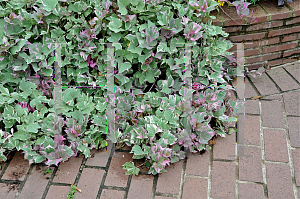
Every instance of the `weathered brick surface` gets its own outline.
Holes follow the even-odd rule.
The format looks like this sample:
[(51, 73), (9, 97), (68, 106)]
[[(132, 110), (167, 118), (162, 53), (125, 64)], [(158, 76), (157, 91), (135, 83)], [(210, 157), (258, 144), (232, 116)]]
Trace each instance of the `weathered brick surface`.
[[(279, 93), (279, 92), (275, 85), (268, 76), (264, 73), (260, 76), (256, 76), (256, 78), (250, 77), (251, 81), (253, 82), (255, 86), (261, 94), (262, 95), (267, 95), (272, 94)], [(264, 86), (267, 85), (268, 85), (268, 87)]]
[(236, 36), (231, 36), (230, 39), (232, 42), (240, 42), (244, 41), (257, 40), (261, 39), (265, 37), (265, 33), (253, 33), (255, 34), (240, 35)]
[(299, 76), (300, 72), (300, 65), (299, 63), (297, 64), (291, 64), (287, 66), (284, 67), (297, 81), (300, 82), (300, 74)]
[(292, 13), (287, 7), (283, 7), (283, 9), (279, 9), (277, 8), (278, 4), (279, 3), (275, 0), (270, 0), (268, 1), (264, 1), (259, 3), (266, 9), (266, 11), (269, 13), (271, 13), (271, 17), (270, 20), (274, 20), (283, 19), (290, 17)]
[(278, 164), (270, 163), (266, 163), (267, 181), (268, 193), (268, 197), (271, 198), (295, 198), (294, 195), (292, 181), (290, 169), (289, 165)]
[(110, 198), (117, 199), (123, 199), (125, 194), (125, 192), (123, 191), (116, 190), (104, 189), (101, 194), (100, 199), (106, 199)]
[[(265, 46), (274, 44), (279, 43), (280, 40), (279, 37), (274, 37), (276, 38), (266, 39), (259, 41), (252, 42), (252, 44), (245, 44), (245, 48), (244, 46), (245, 49), (250, 48), (258, 47), (261, 46)], [(250, 41), (249, 43), (251, 43)]]
[(300, 17), (296, 17), (294, 18), (293, 18), (289, 20), (286, 21), (286, 25), (288, 25), (296, 23), (300, 23)]
[[(74, 183), (75, 179), (77, 175), (82, 162), (82, 160), (84, 156), (82, 154), (80, 157), (76, 157), (74, 156), (69, 159), (65, 162), (60, 164), (53, 180), (53, 182), (66, 183)], [(79, 160), (81, 161), (78, 161)]]
[(247, 199), (251, 198), (260, 199), (265, 199), (263, 185), (256, 184), (240, 183), (239, 184), (239, 199)]
[[(51, 176), (50, 174), (45, 174), (46, 171), (48, 167), (47, 166), (43, 166), (35, 165), (33, 168), (32, 172), (29, 175), (27, 180), (19, 197), (19, 199), (38, 198), (42, 198), (43, 195), (46, 187)], [(53, 172), (53, 168), (49, 168), (52, 170)]]
[(230, 135), (226, 135), (226, 137), (217, 137), (215, 141), (216, 141), (216, 143), (213, 147), (213, 158), (216, 159), (220, 159), (233, 160), (235, 159), (236, 149), (236, 138), (235, 133), (234, 133)]
[(295, 174), (296, 185), (299, 186), (300, 186), (300, 150), (296, 150), (292, 149), (292, 153), (293, 163)]
[[(245, 50), (244, 52), (244, 56), (247, 56), (245, 57), (250, 56), (251, 56), (255, 55), (260, 54), (261, 49), (251, 49), (249, 50)], [(233, 55), (234, 56), (236, 57), (237, 56), (237, 52), (234, 52)]]
[(211, 197), (214, 198), (235, 198), (236, 193), (235, 192), (235, 181), (236, 181), (235, 177), (236, 169), (236, 165), (233, 163), (229, 162), (225, 162), (213, 161), (212, 167), (212, 171), (211, 192)]
[[(192, 154), (187, 157), (186, 174), (187, 175), (199, 176), (204, 177), (208, 177), (209, 159), (210, 155), (210, 151), (208, 149), (204, 154), (200, 155), (198, 154), (200, 153), (194, 154)], [(197, 167), (194, 166), (197, 165)]]
[(169, 197), (159, 196), (155, 196), (155, 199), (174, 199), (174, 197)]
[(156, 192), (168, 194), (179, 194), (181, 178), (182, 168), (183, 160), (180, 160), (180, 161), (170, 165), (170, 168), (168, 165), (166, 168), (167, 172), (166, 172), (159, 174), (159, 176), (157, 184)]
[(271, 70), (267, 72), (270, 76), (280, 88), (283, 91), (285, 91), (300, 88), (300, 87), (288, 74), (284, 69), (280, 68), (279, 68), (275, 70)]
[(245, 107), (245, 113), (258, 114), (259, 114), (259, 105), (258, 100), (246, 100)]
[(84, 168), (83, 170), (77, 186), (78, 188), (82, 190), (82, 192), (76, 192), (75, 194), (75, 198), (78, 199), (96, 198), (97, 196), (100, 185), (105, 171), (103, 170), (88, 168)]
[(292, 50), (286, 51), (284, 51), (283, 57), (293, 56), (296, 55), (300, 55), (300, 48), (296, 49), (298, 48)]
[(109, 186), (126, 187), (129, 175), (125, 175), (126, 170), (123, 169), (122, 166), (123, 165), (127, 162), (132, 161), (133, 154), (122, 152), (115, 152), (114, 156), (113, 156), (111, 161), (106, 179), (104, 184), (105, 186)]
[(260, 148), (248, 147), (246, 146), (244, 149), (244, 154), (245, 156), (249, 155), (252, 157), (247, 157), (239, 156), (239, 180), (255, 182), (263, 182), (262, 163), (261, 159), (262, 157)]
[(245, 144), (250, 145), (255, 145), (260, 146), (260, 125), (259, 116), (255, 116), (245, 115), (244, 130), (244, 136)]
[(245, 98), (249, 98), (257, 95), (257, 94), (253, 87), (250, 83), (247, 77), (245, 80)]
[(16, 185), (18, 184), (12, 184), (0, 183), (0, 198), (3, 199), (7, 199), (14, 198), (18, 191), (18, 189), (20, 186), (20, 184)]
[(260, 62), (270, 60), (278, 58), (281, 56), (281, 53), (279, 52), (275, 53), (262, 55), (260, 55), (252, 57), (246, 59), (246, 63), (249, 63), (247, 64), (251, 63)]
[(242, 26), (230, 26), (232, 27), (227, 27), (223, 28), (224, 31), (228, 33), (233, 32), (237, 32), (242, 30)]
[[(245, 49), (253, 48), (261, 46), (262, 54), (294, 49), (298, 45), (297, 43), (300, 38), (299, 29), (300, 29), (299, 22), (300, 9), (299, 6), (300, 4), (298, 0), (292, 3), (287, 3), (292, 9), (286, 6), (282, 9), (277, 9), (277, 0), (273, 0), (269, 1), (259, 2), (263, 6), (254, 5), (249, 8), (251, 13), (253, 11), (254, 15), (257, 19), (257, 21), (253, 22), (250, 16), (246, 19), (241, 19), (236, 13), (236, 8), (224, 6), (223, 8), (226, 13), (230, 15), (230, 18), (222, 12), (213, 11), (212, 14), (218, 18), (212, 21), (214, 25), (222, 26), (224, 31), (229, 33), (229, 38), (233, 43), (248, 42), (252, 42), (252, 44), (245, 44)], [(280, 64), (289, 63), (297, 60), (297, 58), (289, 59), (282, 59), (274, 60), (282, 55), (283, 52), (280, 52), (279, 56), (274, 55), (270, 57), (256, 56), (246, 61), (252, 69), (256, 69), (267, 64), (270, 66), (275, 66)], [(254, 51), (245, 52), (245, 56), (257, 55), (261, 55), (255, 51), (257, 49), (251, 49)], [(235, 44), (229, 51), (236, 51), (236, 45)], [(290, 42), (295, 40), (295, 43), (284, 45), (285, 42)], [(267, 46), (273, 44), (280, 44), (276, 46)], [(284, 57), (290, 55), (287, 52)], [(287, 27), (292, 24), (296, 26)], [(253, 63), (259, 66), (254, 67)], [(282, 35), (287, 35), (281, 39)], [(291, 36), (292, 33), (298, 33)], [(268, 64), (264, 62), (268, 60)]]
[(283, 115), (282, 103), (278, 101), (261, 101), (262, 111), (262, 125), (263, 127), (280, 128), (285, 128), (285, 124), (284, 120)]
[(284, 93), (283, 96), (285, 104), (285, 106), (286, 114), (289, 115), (300, 116), (300, 110), (299, 106), (300, 92), (298, 91), (294, 91), (296, 92), (288, 93)]
[(286, 59), (288, 58), (282, 58), (284, 59), (280, 59), (272, 61), (268, 61), (268, 65), (270, 66), (274, 66), (287, 63), (289, 63), (299, 60), (296, 58), (292, 58)]
[(299, 31), (300, 26), (293, 26), (295, 27), (287, 28), (283, 29), (273, 30), (269, 32), (268, 37), (272, 37), (282, 35), (294, 33), (300, 32)]
[(265, 154), (265, 159), (270, 161), (287, 162), (289, 161), (288, 154), (287, 144), (286, 140), (286, 136), (285, 131), (281, 130), (269, 129), (265, 129), (263, 130), (264, 134)]
[(297, 46), (297, 42), (293, 42), (293, 43), (284, 44), (276, 46), (267, 47), (262, 50), (262, 53), (270, 53), (279, 51), (292, 49), (296, 47)]
[(63, 198), (63, 199), (67, 198), (68, 193), (72, 190), (71, 186), (57, 186), (54, 185), (50, 186), (50, 187), (46, 196), (46, 199), (54, 199)]
[(24, 154), (21, 152), (23, 151), (17, 151), (9, 165), (7, 169), (2, 177), (2, 179), (11, 180), (24, 180), (25, 177), (30, 167), (29, 162), (28, 160), (24, 159)]
[(291, 35), (283, 37), (282, 42), (285, 42), (292, 41), (297, 39), (297, 35), (295, 34), (293, 35)]
[(187, 199), (196, 198), (207, 198), (207, 193), (208, 187), (207, 179), (193, 178), (189, 177), (185, 177), (185, 181), (183, 189), (183, 194), (182, 199)]
[(270, 21), (272, 22), (267, 22), (258, 24), (252, 25), (247, 28), (247, 31), (253, 31), (265, 29), (276, 27), (282, 26), (283, 25), (283, 21)]
[(137, 199), (141, 198), (141, 196), (144, 198), (151, 198), (153, 184), (154, 176), (152, 175), (143, 175), (135, 176), (135, 174), (132, 178), (128, 195), (128, 198)]
[(300, 122), (300, 118), (298, 117), (287, 117), (289, 129), (289, 132), (291, 144), (292, 147), (300, 147), (300, 128), (299, 130)]
[(109, 157), (112, 149), (112, 145), (113, 145), (111, 141), (108, 141), (107, 151), (107, 153), (105, 148), (99, 149), (99, 151), (96, 149), (92, 149), (91, 152), (91, 157), (87, 159), (86, 165), (93, 166), (100, 166), (105, 167), (107, 163)]
[(289, 5), (292, 9), (293, 7), (294, 13), (293, 17), (294, 16), (295, 17), (300, 16), (300, 7), (299, 0), (293, 0), (293, 2), (289, 3), (286, 4)]

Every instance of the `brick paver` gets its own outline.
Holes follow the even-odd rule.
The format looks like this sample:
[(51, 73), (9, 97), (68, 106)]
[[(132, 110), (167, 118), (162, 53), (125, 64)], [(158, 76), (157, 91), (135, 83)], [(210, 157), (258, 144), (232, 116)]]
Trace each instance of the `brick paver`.
[[(208, 177), (209, 161), (210, 156), (210, 152), (208, 149), (204, 154), (200, 155), (198, 153), (196, 154), (191, 154), (188, 158), (187, 156), (186, 173), (184, 174), (189, 175), (205, 177)], [(197, 167), (194, 166), (197, 165)]]
[(82, 162), (83, 156), (81, 155), (80, 157), (76, 157), (74, 156), (70, 158), (65, 162), (60, 164), (53, 180), (53, 182), (66, 183), (74, 183), (75, 179), (77, 175)]
[(262, 111), (262, 125), (263, 127), (280, 128), (285, 128), (285, 124), (283, 116), (283, 113), (282, 102), (276, 101), (261, 101)]
[(183, 189), (183, 194), (182, 198), (185, 199), (206, 199), (207, 197), (207, 188), (208, 186), (207, 179), (194, 178), (190, 177), (186, 177)]
[(236, 172), (236, 166), (234, 163), (228, 162), (213, 161), (212, 172), (212, 179), (211, 186), (212, 190), (211, 195), (212, 198), (235, 198), (236, 194), (235, 189), (236, 176), (235, 178)]
[(285, 69), (299, 82), (300, 82), (300, 78), (299, 74), (300, 70), (300, 64), (291, 64), (287, 66), (284, 66), (284, 70)]
[(239, 183), (239, 199), (247, 199), (251, 198), (260, 199), (265, 199), (263, 185), (257, 184)]
[(259, 104), (257, 100), (246, 100), (245, 105), (245, 113), (255, 114), (259, 114)]
[[(49, 179), (51, 176), (51, 174), (45, 174), (46, 171), (48, 167), (47, 166), (43, 166), (35, 165), (29, 176), (27, 180), (19, 197), (19, 199), (38, 198), (42, 198), (44, 191), (48, 183)], [(49, 168), (52, 170), (53, 172), (53, 168)]]
[(267, 95), (272, 94), (279, 93), (279, 92), (275, 85), (268, 76), (264, 73), (260, 76), (256, 76), (256, 78), (250, 77), (251, 81), (253, 82), (255, 86), (261, 94), (262, 95)]
[(300, 122), (300, 118), (298, 117), (287, 117), (289, 129), (290, 141), (292, 147), (300, 147), (300, 128), (299, 130)]
[(64, 199), (67, 198), (68, 193), (72, 190), (71, 186), (57, 186), (53, 185), (49, 187), (48, 194), (46, 195), (46, 199), (51, 199), (55, 198), (56, 199), (60, 198)]
[(166, 167), (167, 172), (159, 174), (159, 176), (157, 184), (156, 192), (168, 194), (175, 194), (173, 195), (179, 194), (181, 178), (182, 168), (183, 160), (179, 160), (181, 161), (174, 163), (176, 164), (170, 164), (172, 165)]
[(125, 194), (125, 192), (123, 191), (116, 190), (104, 189), (102, 192), (100, 199), (106, 199), (110, 198), (119, 199), (123, 199)]
[(105, 171), (104, 170), (88, 168), (84, 168), (82, 172), (81, 177), (78, 183), (77, 187), (83, 191), (81, 193), (76, 191), (75, 195), (76, 199), (96, 198), (99, 188), (101, 184), (102, 179)]
[(218, 137), (216, 140), (216, 144), (214, 145), (213, 158), (216, 159), (220, 159), (233, 160), (235, 159), (236, 149), (236, 138), (235, 133), (234, 133), (230, 135), (226, 135), (226, 137), (225, 138), (221, 137)]
[[(110, 165), (106, 179), (104, 185), (107, 186), (126, 187), (128, 179), (128, 177), (129, 176), (125, 175), (126, 170), (122, 169), (122, 165), (129, 161), (132, 161), (133, 154), (122, 152), (115, 152), (115, 154), (112, 159)], [(123, 156), (124, 154), (124, 158)]]
[(265, 155), (266, 160), (273, 161), (283, 162), (287, 162), (289, 161), (288, 154), (287, 146), (286, 137), (285, 131), (282, 130), (266, 129), (264, 131)]
[(133, 176), (131, 181), (130, 190), (129, 188), (128, 198), (135, 199), (139, 199), (142, 195), (143, 197), (144, 198), (151, 198), (153, 183), (154, 177), (151, 175), (140, 175), (138, 176)]
[(260, 118), (259, 116), (255, 116), (245, 115), (244, 130), (244, 140), (245, 140), (244, 144), (251, 145), (255, 145), (259, 146), (261, 145), (260, 136)]
[(299, 88), (300, 86), (286, 73), (284, 69), (280, 68), (276, 69), (278, 70), (271, 70), (267, 72), (280, 88), (283, 91), (285, 91)]
[(299, 186), (300, 186), (300, 150), (292, 150), (292, 155), (294, 167), (295, 175), (296, 185)]
[(268, 195), (270, 199), (281, 198), (294, 198), (294, 194), (290, 169), (289, 165), (278, 164), (272, 163), (266, 163), (267, 175), (267, 177)]
[(96, 149), (92, 149), (91, 152), (91, 157), (87, 159), (86, 165), (94, 166), (98, 166), (105, 167), (106, 165), (112, 149), (112, 145), (111, 141), (108, 141), (107, 151), (107, 153), (105, 148), (99, 149), (99, 151)]
[(284, 93), (283, 95), (285, 106), (286, 113), (287, 115), (300, 116), (300, 105), (299, 101), (300, 97), (300, 91), (294, 91), (296, 92), (288, 93)]
[(23, 155), (22, 151), (17, 151), (4, 174), (2, 178), (2, 179), (13, 180), (24, 180), (25, 177), (30, 167), (29, 162), (28, 160), (24, 159), (24, 153)]
[(255, 182), (263, 182), (262, 163), (261, 158), (262, 158), (261, 154), (261, 150), (260, 148), (248, 147), (246, 145), (244, 152), (245, 155), (250, 155), (255, 157), (246, 157), (240, 156), (239, 159), (239, 180)]

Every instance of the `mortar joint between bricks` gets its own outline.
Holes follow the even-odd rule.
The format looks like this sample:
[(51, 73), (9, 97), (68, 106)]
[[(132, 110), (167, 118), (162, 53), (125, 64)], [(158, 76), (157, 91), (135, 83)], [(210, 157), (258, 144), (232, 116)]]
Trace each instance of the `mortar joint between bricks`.
[(266, 14), (267, 16), (266, 21), (271, 21), (272, 15), (272, 14), (267, 11), (259, 2), (258, 4), (263, 10)]
[(294, 17), (295, 10), (293, 8), (286, 4), (284, 4), (286, 8), (287, 7), (291, 12), (289, 18)]

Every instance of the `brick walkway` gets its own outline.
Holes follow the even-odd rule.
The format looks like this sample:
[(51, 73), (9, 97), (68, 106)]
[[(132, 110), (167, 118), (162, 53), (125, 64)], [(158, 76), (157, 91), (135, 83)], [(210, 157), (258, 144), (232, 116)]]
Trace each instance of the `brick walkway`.
[[(30, 165), (21, 152), (17, 152), (11, 155), (8, 161), (0, 163), (2, 167), (0, 175), (0, 199), (18, 199), (48, 199), (67, 198), (67, 193), (71, 190), (70, 183), (75, 184), (82, 192), (76, 192), (75, 198), (90, 199), (96, 198), (107, 199), (169, 199), (173, 198), (194, 199), (220, 198), (261, 199), (267, 198), (274, 199), (289, 198), (287, 199), (299, 198), (300, 186), (300, 133), (299, 129), (300, 123), (300, 62), (276, 68), (256, 78), (245, 78), (245, 95), (246, 101), (245, 112), (245, 121), (242, 114), (238, 121), (244, 125), (244, 148), (237, 146), (237, 138), (236, 134), (227, 135), (226, 138), (218, 137), (212, 149), (201, 155), (192, 155), (166, 168), (168, 172), (154, 176), (146, 174), (148, 169), (142, 168), (143, 173), (139, 176), (125, 176), (125, 171), (120, 166), (131, 159), (130, 148), (126, 147), (115, 151), (113, 146), (109, 143), (108, 152), (92, 150), (92, 158), (74, 157), (56, 167), (51, 167), (53, 173), (44, 175), (47, 167), (43, 165)], [(264, 97), (255, 101), (249, 98), (258, 94)]]

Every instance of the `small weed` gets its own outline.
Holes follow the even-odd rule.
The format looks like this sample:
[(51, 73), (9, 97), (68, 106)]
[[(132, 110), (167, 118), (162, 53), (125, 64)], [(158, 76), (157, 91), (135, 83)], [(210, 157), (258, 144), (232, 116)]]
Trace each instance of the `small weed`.
[(75, 197), (75, 195), (74, 195), (76, 191), (76, 187), (73, 185), (71, 185), (72, 189), (71, 192), (70, 190), (67, 196), (68, 199), (74, 199)]
[(52, 170), (48, 168), (47, 169), (44, 174), (46, 175), (47, 174), (51, 174)]

